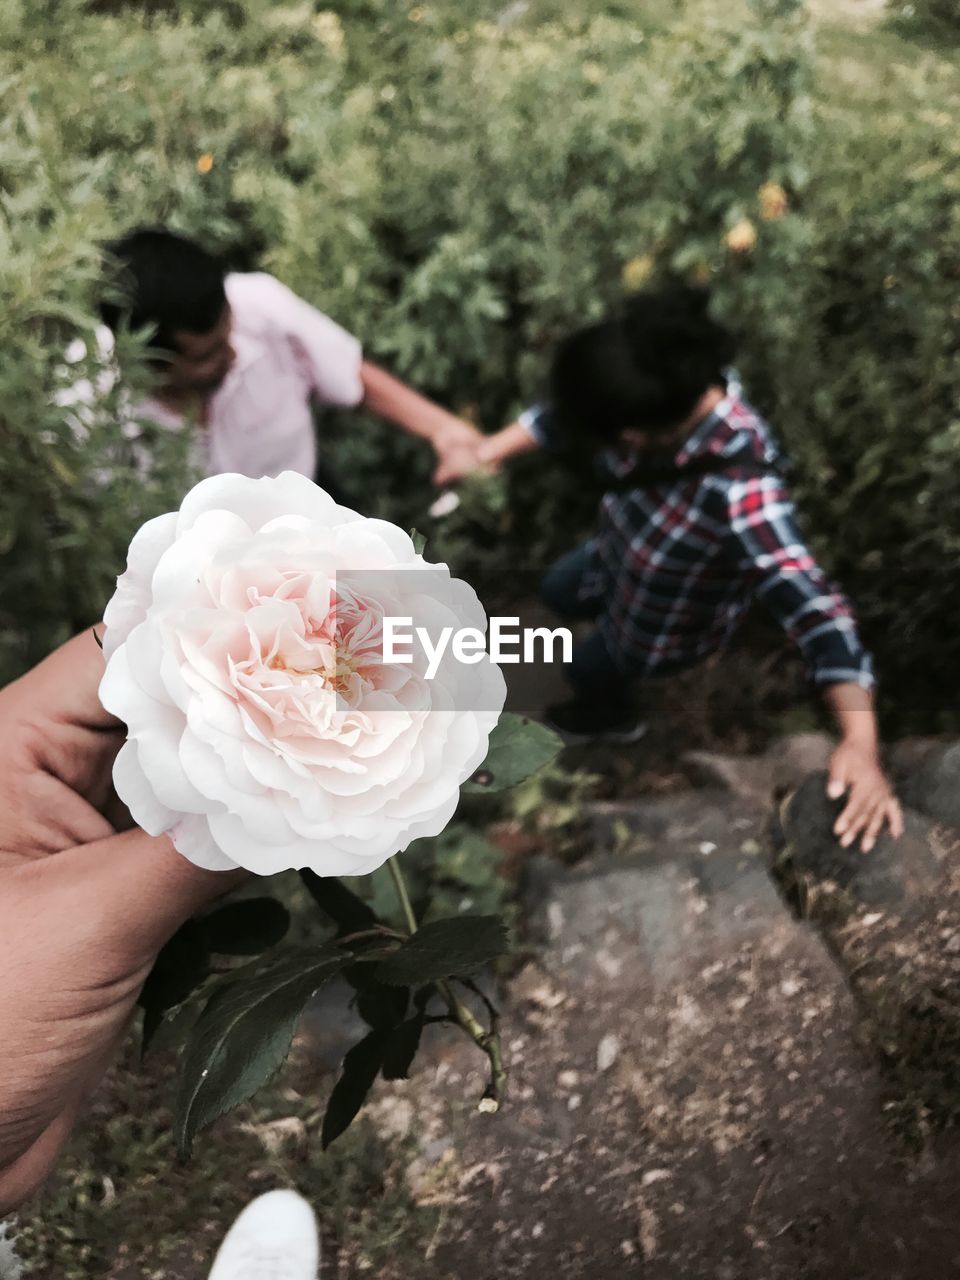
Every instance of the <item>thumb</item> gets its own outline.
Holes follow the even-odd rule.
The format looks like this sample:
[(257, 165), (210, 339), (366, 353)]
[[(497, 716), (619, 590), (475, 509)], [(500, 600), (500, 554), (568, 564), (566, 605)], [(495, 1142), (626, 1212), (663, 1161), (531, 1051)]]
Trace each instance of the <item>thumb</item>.
[(196, 866), (179, 853), (166, 836), (151, 837), (137, 827), (63, 852), (32, 864), (37, 881), (33, 897), (38, 917), (51, 921), (60, 910), (64, 919), (69, 913), (85, 921), (85, 936), (96, 944), (94, 962), (133, 970), (152, 961), (153, 957), (191, 915), (249, 878), (246, 871), (209, 871)]

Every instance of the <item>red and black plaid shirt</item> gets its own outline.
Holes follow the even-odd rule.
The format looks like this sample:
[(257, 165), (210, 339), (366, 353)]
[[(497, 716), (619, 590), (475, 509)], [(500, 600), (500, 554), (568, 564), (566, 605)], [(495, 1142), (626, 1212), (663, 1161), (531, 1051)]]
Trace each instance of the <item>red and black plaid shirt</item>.
[[(866, 688), (874, 683), (871, 659), (859, 641), (851, 609), (842, 594), (826, 578), (800, 534), (788, 488), (776, 468), (781, 456), (762, 417), (741, 398), (739, 384), (731, 373), (725, 398), (694, 430), (674, 456), (673, 465), (680, 469), (704, 457), (730, 460), (723, 470), (607, 493), (600, 504), (598, 532), (590, 541), (591, 566), (581, 585), (581, 598), (602, 601), (598, 622), (613, 659), (628, 673), (651, 674), (692, 666), (726, 645), (753, 599), (761, 599), (800, 648), (813, 682), (820, 686), (849, 681)], [(549, 410), (537, 407), (521, 419), (536, 438), (549, 442)]]

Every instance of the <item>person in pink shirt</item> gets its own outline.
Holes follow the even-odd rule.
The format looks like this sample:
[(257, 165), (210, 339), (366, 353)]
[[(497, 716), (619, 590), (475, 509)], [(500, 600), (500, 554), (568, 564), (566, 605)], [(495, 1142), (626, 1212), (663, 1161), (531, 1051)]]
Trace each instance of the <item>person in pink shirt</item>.
[(132, 422), (148, 419), (174, 430), (193, 426), (192, 458), (206, 474), (236, 472), (255, 477), (296, 470), (336, 490), (335, 473), (317, 447), (314, 411), (327, 406), (364, 408), (431, 444), (436, 453), (435, 483), (443, 484), (469, 470), (482, 437), (473, 426), (423, 396), (363, 356), (360, 341), (267, 273), (226, 273), (220, 263), (197, 243), (163, 228), (135, 230), (109, 246), (108, 256), (116, 271), (116, 297), (100, 308), (108, 330), (97, 335), (102, 351), (108, 350), (119, 327), (150, 330), (158, 380), (151, 397), (129, 409)]

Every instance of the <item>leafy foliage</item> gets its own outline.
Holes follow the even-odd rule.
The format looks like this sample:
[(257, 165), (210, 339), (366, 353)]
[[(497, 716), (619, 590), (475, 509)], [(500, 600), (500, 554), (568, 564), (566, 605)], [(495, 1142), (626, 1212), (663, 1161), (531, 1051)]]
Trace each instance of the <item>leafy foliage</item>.
[(471, 973), (499, 957), (506, 951), (506, 931), (498, 917), (469, 916), (435, 921), (425, 924), (397, 950), (377, 964), (376, 975), (382, 982), (401, 986), (426, 983), (448, 977)]
[[(601, 3), (574, 12), (553, 0), (534, 0), (522, 14), (486, 0), (407, 7), (367, 0), (325, 8), (251, 0), (129, 7), (116, 0), (65, 0), (56, 10), (4, 0), (0, 7), (3, 190), (0, 194), (0, 336), (3, 342), (0, 549), (0, 675), (9, 678), (100, 613), (134, 527), (174, 503), (190, 478), (184, 443), (160, 432), (142, 441), (155, 460), (149, 477), (138, 467), (136, 442), (117, 437), (115, 391), (82, 439), (57, 396), (69, 339), (92, 341), (99, 241), (135, 223), (166, 221), (224, 252), (236, 267), (270, 269), (360, 335), (373, 356), (489, 427), (497, 426), (540, 391), (547, 352), (558, 336), (645, 280), (676, 272), (714, 285), (719, 310), (745, 332), (745, 383), (797, 458), (799, 505), (825, 562), (853, 596), (900, 727), (934, 727), (944, 716), (938, 675), (960, 659), (960, 632), (949, 577), (957, 552), (957, 403), (960, 398), (956, 85), (942, 60), (892, 58), (881, 102), (843, 101), (833, 68), (818, 62), (796, 0), (697, 0), (632, 9)], [(428, 530), (433, 551), (459, 569), (538, 568), (590, 524), (595, 497), (581, 479), (537, 458), (470, 489), (460, 513)], [(430, 462), (423, 447), (384, 427), (329, 425), (338, 467), (384, 516), (424, 528)], [(145, 385), (138, 338), (119, 352), (128, 385)], [(923, 0), (939, 20), (955, 17), (952, 1)], [(82, 360), (65, 380), (96, 375)]]
[[(497, 1009), (467, 977), (498, 959), (507, 949), (507, 929), (500, 916), (459, 913), (431, 919), (414, 929), (406, 911), (399, 912), (402, 933), (382, 919), (375, 891), (368, 902), (336, 877), (320, 877), (306, 868), (299, 875), (306, 894), (335, 932), (334, 942), (273, 949), (287, 935), (291, 917), (285, 905), (267, 897), (241, 898), (218, 907), (181, 928), (162, 953), (142, 992), (144, 1051), (162, 1028), (190, 1020), (181, 1060), (175, 1126), (180, 1157), (188, 1158), (197, 1133), (219, 1116), (239, 1105), (267, 1083), (286, 1057), (300, 1015), (319, 988), (341, 974), (354, 989), (356, 1009), (371, 1030), (347, 1054), (325, 1112), (321, 1141), (326, 1147), (342, 1134), (359, 1112), (378, 1075), (392, 1081), (408, 1075), (427, 1022), (445, 1021), (460, 1026), (491, 1059), (491, 1082), (485, 1097), (498, 1104), (505, 1077), (499, 1041)], [(470, 830), (456, 823), (434, 842), (441, 848), (437, 861), (479, 893), (488, 888), (489, 868), (477, 864), (477, 844), (484, 855), (490, 847)], [(507, 766), (515, 783), (541, 769), (545, 747), (536, 725), (518, 717), (506, 732)], [(478, 995), (490, 1018), (486, 1028), (452, 990), (452, 978)], [(257, 959), (224, 973), (213, 964), (215, 956), (259, 955)], [(439, 1000), (447, 1011), (430, 1014), (430, 1005)], [(398, 902), (409, 893), (398, 894), (392, 875), (389, 879)], [(201, 996), (207, 1001), (195, 1017)]]
[(238, 899), (216, 908), (196, 922), (209, 951), (222, 955), (235, 956), (257, 955), (280, 942), (286, 935), (290, 923), (289, 914), (285, 907), (273, 898), (258, 897)]
[(491, 735), (488, 753), (482, 766), (464, 786), (466, 792), (494, 792), (514, 786), (554, 759), (562, 748), (562, 741), (555, 732), (527, 717), (504, 712)]
[(935, 39), (954, 43), (960, 41), (960, 3), (956, 0), (900, 0), (892, 8), (892, 16), (895, 22), (901, 23), (908, 33), (918, 32)]
[(210, 1122), (247, 1099), (272, 1077), (287, 1055), (297, 1022), (307, 999), (348, 964), (350, 954), (333, 948), (322, 950), (289, 949), (264, 962), (255, 962), (251, 969), (238, 969), (214, 991), (193, 1029), (182, 1063), (176, 1122), (178, 1148), (183, 1159), (189, 1156), (195, 1134)]

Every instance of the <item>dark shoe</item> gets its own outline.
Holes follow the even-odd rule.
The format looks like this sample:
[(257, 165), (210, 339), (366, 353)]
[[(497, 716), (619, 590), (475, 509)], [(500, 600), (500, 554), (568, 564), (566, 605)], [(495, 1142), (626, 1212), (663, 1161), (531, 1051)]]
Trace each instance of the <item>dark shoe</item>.
[(603, 706), (598, 707), (579, 698), (547, 708), (545, 719), (548, 726), (556, 730), (568, 744), (583, 743), (593, 741), (626, 744), (638, 741), (647, 731), (647, 724), (639, 720), (635, 713), (625, 712), (616, 713)]

